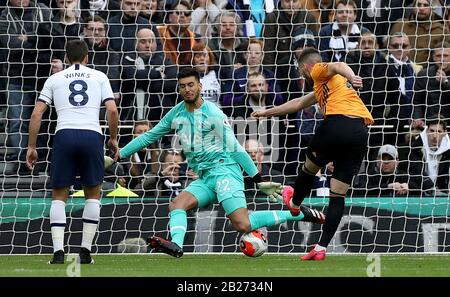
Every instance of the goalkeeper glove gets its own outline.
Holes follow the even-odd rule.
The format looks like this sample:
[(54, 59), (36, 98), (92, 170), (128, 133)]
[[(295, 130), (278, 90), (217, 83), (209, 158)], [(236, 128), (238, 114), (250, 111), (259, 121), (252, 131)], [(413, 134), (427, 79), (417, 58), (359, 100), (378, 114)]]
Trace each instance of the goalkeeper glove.
[(272, 203), (273, 202), (278, 202), (282, 200), (282, 199), (281, 195), (283, 190), (283, 186), (279, 183), (271, 182), (264, 182), (259, 172), (256, 175), (252, 177), (252, 179), (257, 185), (260, 190), (268, 196)]
[(281, 201), (282, 197), (283, 186), (279, 183), (273, 182), (261, 182), (257, 184), (259, 189), (268, 196), (271, 201), (272, 202), (276, 202)]

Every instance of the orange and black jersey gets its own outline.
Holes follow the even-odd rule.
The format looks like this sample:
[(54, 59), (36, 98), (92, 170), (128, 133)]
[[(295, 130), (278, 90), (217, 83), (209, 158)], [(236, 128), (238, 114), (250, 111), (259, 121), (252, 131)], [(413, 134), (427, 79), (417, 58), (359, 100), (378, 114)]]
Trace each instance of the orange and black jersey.
[(374, 123), (372, 116), (356, 92), (346, 78), (338, 74), (334, 75), (331, 77), (328, 76), (328, 63), (316, 63), (311, 70), (311, 76), (314, 82), (314, 90), (315, 96), (324, 115), (346, 115), (359, 117), (364, 119), (365, 124), (369, 125)]

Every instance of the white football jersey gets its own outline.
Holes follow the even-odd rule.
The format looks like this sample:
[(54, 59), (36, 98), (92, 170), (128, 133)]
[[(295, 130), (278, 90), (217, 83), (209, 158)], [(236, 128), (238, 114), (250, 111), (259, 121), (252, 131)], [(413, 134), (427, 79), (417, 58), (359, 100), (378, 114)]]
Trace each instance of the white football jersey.
[(54, 104), (57, 114), (57, 124), (56, 131), (63, 129), (80, 129), (97, 131), (102, 134), (99, 119), (99, 115), (101, 104), (107, 100), (113, 99), (113, 92), (107, 76), (101, 72), (79, 64), (74, 64), (68, 68), (49, 77), (45, 83), (38, 100), (42, 101), (49, 105)]

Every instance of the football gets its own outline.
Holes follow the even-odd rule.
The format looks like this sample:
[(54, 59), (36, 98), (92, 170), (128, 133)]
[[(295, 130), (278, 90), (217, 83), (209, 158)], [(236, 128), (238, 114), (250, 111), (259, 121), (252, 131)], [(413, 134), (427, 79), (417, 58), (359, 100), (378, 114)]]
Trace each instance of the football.
[(246, 255), (250, 257), (258, 257), (262, 255), (267, 251), (268, 247), (268, 243), (267, 238), (261, 230), (256, 230), (249, 232), (245, 233), (241, 236), (239, 245), (242, 252)]

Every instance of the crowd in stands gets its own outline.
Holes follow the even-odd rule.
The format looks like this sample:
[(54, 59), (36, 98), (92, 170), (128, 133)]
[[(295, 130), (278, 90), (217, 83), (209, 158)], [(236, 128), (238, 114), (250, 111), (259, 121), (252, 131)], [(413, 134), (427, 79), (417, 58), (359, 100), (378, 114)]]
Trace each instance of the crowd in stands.
[[(289, 184), (294, 180), (301, 162), (305, 160), (305, 149), (315, 129), (323, 117), (319, 109), (315, 106), (284, 118), (259, 121), (250, 118), (251, 112), (284, 103), (314, 90), (300, 75), (297, 60), (301, 51), (308, 47), (318, 48), (325, 62), (345, 61), (364, 82), (358, 93), (376, 120), (370, 131), (368, 155), (352, 185), (353, 196), (417, 196), (448, 195), (450, 187), (450, 142), (447, 132), (447, 124), (450, 119), (450, 0), (369, 0), (365, 1), (345, 0), (101, 0), (0, 0), (0, 112), (5, 138), (0, 158), (4, 164), (0, 171), (1, 176), (30, 176), (48, 173), (50, 156), (55, 113), (46, 114), (39, 138), (39, 166), (31, 173), (25, 166), (28, 126), (34, 103), (45, 79), (65, 68), (64, 48), (67, 40), (84, 38), (89, 48), (89, 66), (105, 73), (109, 77), (120, 114), (120, 146), (155, 126), (164, 114), (178, 103), (176, 76), (181, 68), (192, 65), (201, 75), (202, 98), (218, 105), (233, 123), (238, 138), (252, 157), (264, 178)], [(114, 181), (144, 196), (174, 196), (198, 175), (186, 166), (183, 152), (176, 150), (176, 138), (166, 137), (157, 144), (133, 155), (130, 159), (113, 170)], [(316, 179), (323, 180), (329, 175), (330, 164)], [(101, 118), (104, 124), (105, 115), (102, 109)]]

